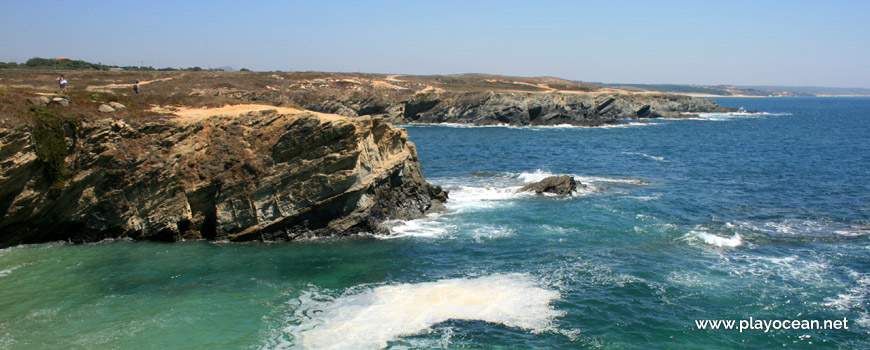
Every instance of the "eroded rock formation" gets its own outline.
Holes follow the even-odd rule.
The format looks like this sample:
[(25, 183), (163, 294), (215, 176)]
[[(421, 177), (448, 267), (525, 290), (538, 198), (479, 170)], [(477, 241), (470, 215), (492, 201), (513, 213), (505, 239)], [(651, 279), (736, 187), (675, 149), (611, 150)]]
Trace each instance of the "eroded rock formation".
[[(565, 124), (585, 126), (599, 126), (617, 123), (621, 120), (644, 118), (672, 118), (691, 117), (691, 113), (734, 112), (738, 109), (722, 106), (708, 99), (678, 95), (646, 93), (631, 94), (623, 93), (537, 93), (484, 91), (480, 92), (418, 94), (409, 99), (395, 100), (370, 98), (365, 96), (357, 97), (335, 97), (316, 100), (303, 106), (307, 109), (328, 113), (333, 113), (352, 117), (366, 115), (380, 116), (393, 123), (452, 123), (482, 125), (552, 125)], [(270, 95), (256, 95), (247, 94), (236, 96), (240, 101), (270, 101), (278, 105), (284, 103), (280, 94)]]
[(0, 246), (68, 239), (77, 242), (125, 237), (165, 241), (203, 238), (217, 240), (291, 240), (310, 237), (386, 232), (380, 223), (387, 219), (408, 219), (420, 217), (430, 208), (447, 199), (444, 191), (423, 181), (415, 149), (403, 129), (393, 127), (379, 118), (344, 118), (304, 113), (293, 115), (273, 112), (251, 113), (237, 117), (214, 117), (193, 121), (160, 121), (137, 126), (110, 120), (68, 122), (54, 126), (61, 151), (60, 171), (48, 172), (49, 163), (39, 137), (34, 137), (32, 128), (0, 129)]
[(559, 176), (552, 176), (545, 178), (540, 181), (525, 185), (516, 191), (519, 192), (533, 192), (536, 194), (548, 193), (562, 196), (569, 195), (576, 191), (578, 187), (586, 189), (586, 185), (576, 181), (572, 176), (564, 175)]

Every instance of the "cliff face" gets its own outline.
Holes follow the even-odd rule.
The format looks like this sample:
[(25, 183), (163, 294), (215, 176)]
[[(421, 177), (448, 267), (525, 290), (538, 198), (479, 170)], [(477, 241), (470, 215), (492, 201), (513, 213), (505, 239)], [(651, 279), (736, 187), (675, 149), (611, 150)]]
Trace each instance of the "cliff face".
[(686, 96), (662, 94), (599, 94), (487, 92), (454, 94), (419, 94), (410, 100), (394, 102), (371, 99), (329, 99), (306, 105), (308, 109), (351, 116), (364, 115), (380, 115), (395, 123), (455, 123), (481, 125), (508, 124), (513, 125), (547, 125), (568, 124), (586, 126), (595, 126), (613, 123), (620, 119), (655, 118), (663, 117), (680, 118), (685, 113), (730, 112), (736, 109), (721, 106), (710, 100)]
[(379, 118), (343, 118), (305, 113), (293, 115), (271, 112), (254, 112), (237, 117), (217, 117), (187, 122), (164, 121), (135, 127), (120, 121), (105, 120), (70, 122), (56, 127), (64, 151), (61, 160), (66, 176), (61, 178), (47, 170), (45, 141), (26, 128), (0, 130), (0, 246), (67, 239), (77, 242), (123, 237), (167, 241), (202, 238), (218, 240), (292, 240), (300, 238), (386, 231), (380, 224), (383, 220), (417, 218), (446, 198), (446, 192), (423, 181), (415, 149), (404, 130), (393, 127)]

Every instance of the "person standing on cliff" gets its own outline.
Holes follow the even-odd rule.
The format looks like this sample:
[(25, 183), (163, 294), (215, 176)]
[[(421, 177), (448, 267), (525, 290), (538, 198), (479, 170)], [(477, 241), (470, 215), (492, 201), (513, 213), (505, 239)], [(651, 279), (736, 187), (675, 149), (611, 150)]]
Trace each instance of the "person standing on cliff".
[(61, 74), (58, 81), (60, 90), (60, 92), (65, 93), (66, 91), (66, 86), (68, 82), (63, 74)]
[(133, 89), (136, 94), (139, 94), (139, 81), (135, 81), (137, 82), (133, 85)]

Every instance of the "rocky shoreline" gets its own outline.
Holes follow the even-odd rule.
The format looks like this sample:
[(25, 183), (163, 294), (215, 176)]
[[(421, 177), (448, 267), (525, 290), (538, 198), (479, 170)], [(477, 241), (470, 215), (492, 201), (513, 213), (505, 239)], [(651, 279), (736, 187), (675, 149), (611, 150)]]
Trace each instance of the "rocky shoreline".
[[(235, 117), (217, 116), (186, 124), (171, 120), (134, 125), (111, 119), (69, 121), (38, 120), (33, 128), (0, 128), (0, 247), (50, 241), (90, 242), (110, 238), (126, 238), (162, 241), (193, 239), (241, 241), (252, 240), (292, 241), (303, 238), (388, 232), (381, 224), (385, 220), (418, 218), (448, 199), (445, 191), (424, 181), (415, 150), (404, 129), (396, 128), (380, 118), (367, 117), (355, 118), (328, 117), (303, 112), (293, 115), (257, 111)], [(61, 149), (60, 163), (52, 166), (47, 145), (53, 144)], [(47, 127), (55, 139), (43, 135)]]
[[(386, 220), (416, 218), (443, 206), (448, 194), (423, 180), (415, 149), (404, 130), (389, 123), (446, 123), (476, 125), (546, 126), (551, 125), (606, 126), (639, 119), (687, 117), (686, 113), (735, 112), (710, 100), (678, 95), (621, 92), (553, 78), (525, 78), (471, 75), (415, 77), (313, 73), (270, 74), (266, 73), (203, 72), (154, 77), (143, 91), (134, 96), (113, 90), (127, 85), (86, 86), (65, 96), (23, 89), (4, 97), (14, 111), (5, 110), (0, 126), (0, 246), (51, 241), (90, 242), (114, 237), (173, 242), (187, 239), (288, 241), (317, 237), (389, 232), (382, 224)], [(111, 73), (92, 73), (99, 78), (115, 77)], [(31, 105), (27, 114), (21, 106), (25, 101)], [(196, 115), (181, 116), (183, 110)]]
[[(321, 112), (338, 114), (351, 117), (370, 115), (382, 117), (391, 122), (400, 124), (415, 123), (447, 123), (477, 125), (512, 125), (517, 126), (540, 125), (556, 125), (597, 126), (617, 124), (623, 120), (655, 118), (684, 118), (695, 113), (719, 113), (734, 112), (738, 109), (722, 106), (708, 99), (668, 94), (604, 94), (582, 93), (535, 93), (486, 91), (482, 92), (416, 94), (411, 99), (396, 100), (346, 97), (340, 97), (318, 100), (301, 106), (306, 109)], [(233, 96), (243, 102), (265, 101), (282, 106), (281, 96), (242, 94)]]

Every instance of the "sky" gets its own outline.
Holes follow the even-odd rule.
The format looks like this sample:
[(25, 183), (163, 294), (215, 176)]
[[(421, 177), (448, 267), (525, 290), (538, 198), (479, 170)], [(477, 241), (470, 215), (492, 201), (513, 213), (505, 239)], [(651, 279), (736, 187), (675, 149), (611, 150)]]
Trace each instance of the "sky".
[(227, 66), (262, 71), (312, 71), (423, 74), (487, 73), (520, 76), (552, 76), (589, 82), (716, 85), (721, 84), (850, 87), (870, 88), (870, 1), (768, 1), (764, 0), (698, 1), (448, 1), (218, 1), (41, 1), (38, 7), (28, 1), (0, 0), (0, 61), (25, 62), (28, 58), (63, 56), (102, 64), (216, 68)]

